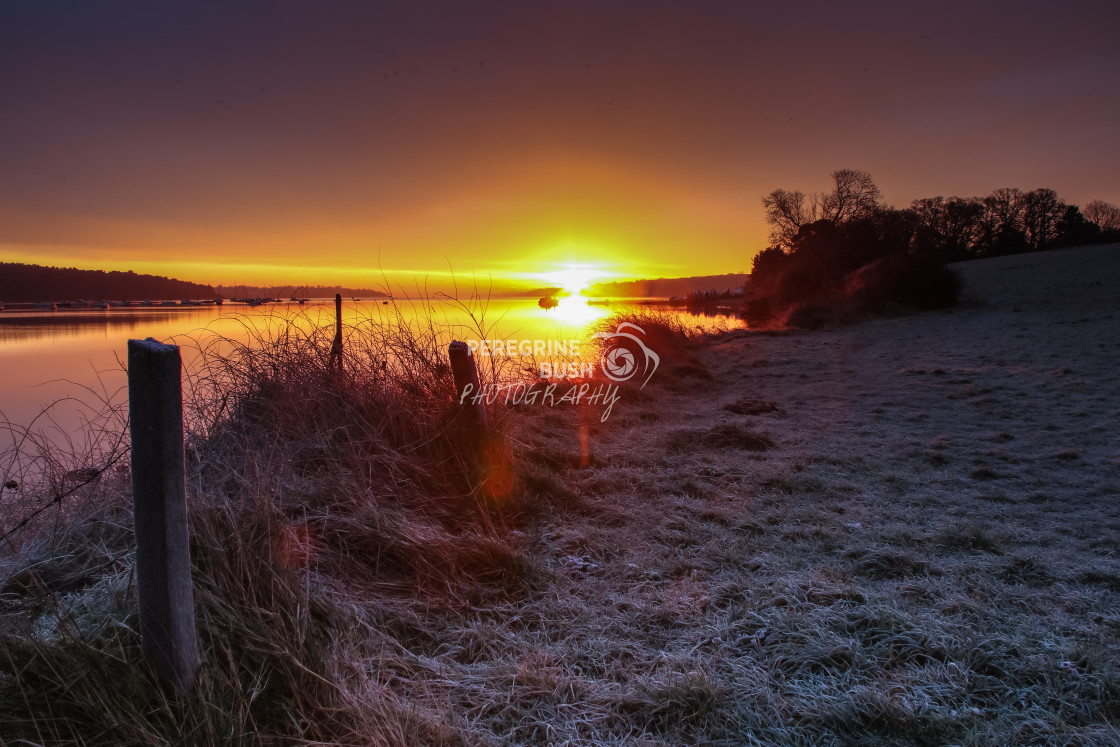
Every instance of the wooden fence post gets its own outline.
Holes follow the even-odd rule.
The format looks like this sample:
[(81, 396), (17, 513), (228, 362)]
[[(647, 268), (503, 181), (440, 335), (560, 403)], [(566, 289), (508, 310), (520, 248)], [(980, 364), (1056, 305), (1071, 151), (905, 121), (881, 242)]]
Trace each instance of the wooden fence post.
[(342, 298), (340, 293), (335, 295), (336, 327), (336, 334), (332, 345), (330, 354), (332, 367), (336, 367), (341, 374), (342, 368), (342, 322), (341, 318)]
[(458, 341), (452, 341), (449, 346), (448, 353), (454, 379), (457, 397), (462, 406), (472, 419), (485, 428), (489, 424), (485, 409), (481, 399), (472, 404), (471, 400), (482, 393), (475, 358), (466, 342)]
[(191, 691), (199, 661), (195, 622), (186, 505), (180, 347), (148, 340), (128, 340), (128, 380), (131, 444), (131, 467), (137, 559), (137, 585), (142, 656), (163, 685), (180, 694)]

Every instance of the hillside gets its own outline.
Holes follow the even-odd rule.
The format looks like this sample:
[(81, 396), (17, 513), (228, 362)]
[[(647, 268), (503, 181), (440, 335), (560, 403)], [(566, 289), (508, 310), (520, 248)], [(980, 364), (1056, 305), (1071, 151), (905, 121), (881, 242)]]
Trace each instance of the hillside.
[(184, 298), (199, 299), (216, 298), (217, 294), (211, 286), (188, 282), (166, 277), (116, 271), (86, 270), (4, 262), (0, 264), (0, 300), (12, 303), (77, 299), (111, 299), (115, 300), (178, 299)]
[(586, 296), (609, 297), (631, 297), (635, 298), (656, 297), (686, 296), (691, 292), (712, 289), (720, 291), (731, 288), (741, 287), (749, 276), (741, 273), (723, 274), (724, 275), (697, 276), (682, 278), (664, 278), (598, 283), (589, 286), (584, 292)]
[(353, 298), (364, 299), (389, 297), (385, 292), (367, 288), (356, 288), (322, 285), (295, 286), (291, 285), (275, 286), (217, 285), (217, 293), (224, 298), (331, 298), (338, 294), (348, 299)]

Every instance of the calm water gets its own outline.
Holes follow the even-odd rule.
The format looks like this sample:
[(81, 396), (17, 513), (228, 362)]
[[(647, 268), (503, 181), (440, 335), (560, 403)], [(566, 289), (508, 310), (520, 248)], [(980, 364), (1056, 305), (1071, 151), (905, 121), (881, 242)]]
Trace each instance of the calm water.
[[(29, 425), (63, 440), (78, 437), (89, 418), (108, 403), (120, 406), (127, 402), (125, 363), (128, 338), (150, 338), (183, 345), (184, 366), (191, 368), (191, 347), (218, 336), (243, 341), (251, 334), (266, 334), (282, 320), (298, 316), (306, 323), (334, 328), (334, 305), (332, 300), (300, 306), (293, 304), (273, 304), (252, 308), (237, 303), (219, 307), (117, 308), (107, 310), (5, 311), (0, 315), (0, 424)], [(489, 339), (548, 340), (586, 339), (588, 325), (626, 305), (599, 306), (586, 304), (583, 299), (562, 299), (560, 307), (545, 311), (530, 299), (501, 299), (473, 309), (490, 331)], [(398, 300), (396, 309), (405, 323), (431, 315), (450, 338), (477, 339), (476, 324), (461, 305), (443, 301), (415, 302)], [(397, 316), (394, 307), (380, 302), (344, 302), (343, 323), (348, 326), (366, 320), (385, 321)], [(10, 447), (14, 434), (9, 426), (0, 428), (0, 452)], [(693, 325), (712, 326), (712, 320), (683, 313)]]

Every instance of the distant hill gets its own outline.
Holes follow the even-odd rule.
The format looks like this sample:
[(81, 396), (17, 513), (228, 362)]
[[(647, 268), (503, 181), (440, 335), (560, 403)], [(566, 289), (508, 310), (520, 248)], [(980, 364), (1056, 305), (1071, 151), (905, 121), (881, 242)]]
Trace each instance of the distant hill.
[(552, 297), (566, 295), (565, 288), (558, 286), (549, 286), (529, 289), (515, 290), (496, 292), (489, 294), (494, 298), (529, 298)]
[(743, 286), (749, 275), (737, 273), (723, 275), (649, 279), (600, 283), (593, 284), (581, 293), (586, 296), (607, 297), (643, 297), (666, 298), (674, 296), (686, 296), (693, 291), (702, 291), (712, 289), (719, 291)]
[(278, 298), (282, 299), (295, 298), (332, 298), (339, 293), (346, 299), (358, 298), (363, 299), (389, 297), (382, 291), (366, 288), (354, 288), (318, 285), (312, 286), (270, 286), (218, 285), (217, 292), (224, 298)]
[(0, 302), (25, 303), (41, 301), (96, 300), (115, 300), (245, 298), (329, 298), (339, 293), (345, 298), (386, 298), (386, 293), (371, 289), (334, 286), (221, 286), (215, 287), (166, 277), (131, 272), (92, 270), (0, 262)]
[(89, 270), (0, 262), (0, 301), (18, 303), (42, 301), (87, 300), (206, 299), (218, 297), (213, 287), (160, 276), (137, 274), (132, 272)]

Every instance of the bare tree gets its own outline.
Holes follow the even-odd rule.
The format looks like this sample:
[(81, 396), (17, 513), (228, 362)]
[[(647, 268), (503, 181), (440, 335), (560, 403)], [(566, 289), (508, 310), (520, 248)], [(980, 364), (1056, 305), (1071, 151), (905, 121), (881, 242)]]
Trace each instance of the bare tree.
[(833, 172), (834, 187), (832, 191), (821, 196), (821, 216), (838, 224), (856, 218), (869, 217), (880, 205), (881, 193), (868, 172), (858, 170), (844, 169)]
[(766, 219), (771, 227), (769, 237), (774, 245), (789, 248), (801, 227), (816, 220), (818, 211), (818, 199), (814, 196), (808, 197), (800, 191), (789, 191), (777, 189), (761, 199), (766, 212)]
[(911, 205), (911, 209), (917, 217), (919, 230), (924, 240), (941, 249), (958, 253), (962, 253), (969, 249), (977, 239), (984, 208), (980, 200), (973, 198), (952, 197), (947, 200), (939, 196), (914, 200)]
[(1017, 234), (1021, 236), (1023, 231), (1022, 219), (1023, 205), (1023, 192), (1017, 188), (1000, 188), (982, 199), (983, 211), (979, 226), (979, 242), (984, 250), (989, 250), (1008, 241)]
[(1120, 207), (1100, 200), (1094, 200), (1085, 205), (1082, 212), (1085, 218), (1099, 226), (1103, 231), (1120, 231)]
[(1036, 250), (1043, 248), (1057, 236), (1059, 222), (1064, 214), (1066, 206), (1052, 189), (1040, 188), (1022, 195), (1022, 218), (1023, 228), (1029, 247)]

